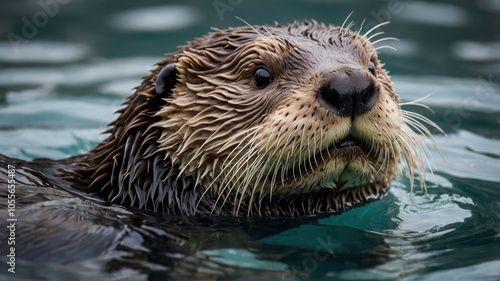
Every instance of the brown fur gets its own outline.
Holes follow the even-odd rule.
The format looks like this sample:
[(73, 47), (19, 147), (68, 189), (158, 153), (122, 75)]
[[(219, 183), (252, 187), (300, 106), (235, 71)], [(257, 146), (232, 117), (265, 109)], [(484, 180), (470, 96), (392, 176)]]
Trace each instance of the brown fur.
[[(401, 169), (401, 155), (407, 162), (412, 178), (416, 168), (423, 175), (425, 155), (419, 137), (404, 123), (406, 119), (425, 135), (429, 133), (418, 121), (401, 110), (399, 96), (395, 93), (390, 78), (378, 60), (376, 50), (366, 37), (350, 30), (305, 21), (286, 26), (244, 27), (217, 30), (182, 47), (162, 61), (127, 100), (117, 120), (111, 124), (110, 136), (89, 153), (60, 161), (75, 166), (67, 167), (61, 176), (72, 183), (73, 188), (101, 196), (111, 203), (181, 215), (292, 216), (339, 212), (380, 198)], [(328, 77), (345, 68), (367, 69), (370, 59), (375, 63), (377, 75), (375, 83), (380, 95), (373, 110), (355, 118), (337, 116), (320, 105), (317, 100), (318, 91)], [(155, 97), (154, 87), (157, 74), (168, 63), (174, 63), (178, 72), (178, 82), (171, 95), (162, 99)], [(266, 65), (274, 75), (274, 83), (263, 89), (256, 89), (252, 84), (253, 70), (260, 65)], [(332, 145), (350, 133), (366, 144), (365, 150), (358, 147), (341, 150), (333, 149)]]

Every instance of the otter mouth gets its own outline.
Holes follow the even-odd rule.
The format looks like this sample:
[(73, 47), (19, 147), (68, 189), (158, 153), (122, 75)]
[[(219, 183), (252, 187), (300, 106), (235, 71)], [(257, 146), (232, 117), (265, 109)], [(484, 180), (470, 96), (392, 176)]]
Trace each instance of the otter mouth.
[(363, 142), (357, 138), (351, 135), (349, 135), (344, 138), (338, 141), (328, 148), (327, 149), (327, 150), (331, 150), (332, 148), (337, 150), (355, 147), (359, 147), (366, 150), (367, 147), (364, 142)]
[(297, 165), (280, 173), (278, 176), (290, 181), (308, 174), (313, 173), (325, 163), (336, 157), (343, 157), (349, 155), (352, 157), (362, 154), (368, 155), (372, 150), (371, 146), (362, 140), (350, 134), (345, 137), (337, 141), (324, 149), (323, 149), (311, 156), (303, 160)]
[(360, 139), (350, 134), (345, 137), (337, 141), (326, 148), (320, 151), (313, 155), (302, 164), (299, 166), (303, 166), (305, 164), (311, 168), (309, 164), (307, 164), (311, 162), (316, 164), (317, 163), (316, 167), (321, 165), (328, 160), (333, 158), (340, 153), (346, 155), (342, 152), (345, 152), (358, 150), (363, 153), (367, 154), (371, 151), (371, 147), (367, 143)]

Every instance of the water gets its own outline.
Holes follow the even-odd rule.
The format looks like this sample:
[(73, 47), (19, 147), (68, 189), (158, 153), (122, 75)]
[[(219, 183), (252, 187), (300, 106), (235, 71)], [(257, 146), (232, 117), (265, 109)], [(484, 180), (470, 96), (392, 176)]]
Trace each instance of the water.
[[(101, 235), (122, 233), (121, 249), (101, 259), (65, 264), (18, 261), (16, 280), (163, 280), (174, 267), (179, 278), (216, 278), (247, 280), (274, 280), (282, 278), (316, 280), (499, 280), (500, 275), (500, 52), (500, 6), (497, 0), (465, 1), (343, 1), (333, 4), (324, 0), (296, 1), (179, 1), (161, 2), (60, 0), (47, 15), (37, 1), (12, 1), (0, 2), (0, 153), (25, 160), (37, 157), (61, 158), (86, 152), (106, 136), (100, 134), (122, 102), (162, 54), (173, 51), (176, 46), (208, 32), (209, 28), (242, 25), (235, 15), (253, 24), (260, 24), (313, 18), (328, 23), (341, 24), (350, 11), (358, 25), (365, 19), (367, 26), (386, 19), (393, 22), (384, 28), (386, 35), (401, 38), (398, 42), (386, 42), (398, 50), (383, 49), (381, 57), (392, 76), (397, 91), (405, 102), (432, 94), (423, 101), (432, 107), (434, 113), (416, 108), (443, 128), (447, 136), (435, 133), (442, 155), (432, 152), (434, 175), (427, 178), (428, 193), (416, 190), (411, 194), (407, 175), (393, 183), (388, 196), (382, 200), (335, 217), (312, 220), (274, 220), (243, 221), (220, 218), (215, 220), (197, 221), (133, 212), (117, 207), (101, 208), (86, 215), (102, 224)], [(14, 277), (2, 267), (0, 280)], [(82, 202), (69, 198), (66, 204), (78, 207)], [(35, 19), (37, 24), (31, 29), (24, 26)]]

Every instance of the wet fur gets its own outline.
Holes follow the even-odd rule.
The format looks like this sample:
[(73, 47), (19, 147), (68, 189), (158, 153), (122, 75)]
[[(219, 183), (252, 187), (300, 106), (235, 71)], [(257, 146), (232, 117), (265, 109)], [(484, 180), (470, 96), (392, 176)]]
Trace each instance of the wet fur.
[[(418, 116), (401, 110), (399, 97), (394, 91), (390, 78), (377, 58), (376, 50), (365, 36), (349, 30), (311, 22), (302, 22), (286, 26), (244, 27), (215, 31), (184, 46), (161, 62), (126, 101), (117, 120), (110, 124), (109, 137), (88, 153), (59, 161), (38, 160), (20, 165), (39, 167), (50, 185), (68, 190), (74, 190), (97, 195), (112, 203), (171, 214), (193, 216), (225, 215), (238, 216), (299, 216), (323, 213), (338, 213), (380, 198), (392, 181), (401, 171), (401, 155), (406, 159), (412, 180), (415, 172), (425, 173), (425, 150), (420, 139), (403, 121), (407, 120), (424, 134), (430, 135)], [(321, 108), (314, 96), (326, 76), (336, 71), (335, 63), (365, 67), (370, 58), (376, 62), (377, 86), (382, 93), (376, 107), (370, 112), (354, 120), (338, 117)], [(178, 73), (178, 82), (170, 96), (158, 98), (154, 92), (157, 74), (169, 63), (175, 63)], [(370, 153), (331, 151), (327, 148), (350, 132), (365, 140), (371, 149)], [(272, 87), (256, 90), (252, 85), (252, 72), (259, 63), (271, 67), (276, 78)], [(328, 48), (335, 49), (330, 58), (320, 56)], [(340, 165), (349, 171), (328, 172)], [(352, 153), (357, 154), (357, 161), (349, 162)], [(51, 165), (58, 168), (45, 169)]]

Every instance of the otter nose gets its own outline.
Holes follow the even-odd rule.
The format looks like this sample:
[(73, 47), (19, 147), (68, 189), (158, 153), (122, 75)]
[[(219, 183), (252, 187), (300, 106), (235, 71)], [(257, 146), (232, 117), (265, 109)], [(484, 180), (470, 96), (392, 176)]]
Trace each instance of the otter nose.
[(372, 109), (378, 98), (378, 92), (375, 87), (373, 82), (370, 78), (368, 72), (361, 70), (344, 70), (335, 72), (320, 91), (319, 96), (319, 100), (320, 104), (335, 114), (341, 116), (349, 116), (354, 117), (365, 113)]

